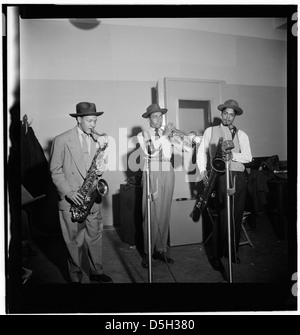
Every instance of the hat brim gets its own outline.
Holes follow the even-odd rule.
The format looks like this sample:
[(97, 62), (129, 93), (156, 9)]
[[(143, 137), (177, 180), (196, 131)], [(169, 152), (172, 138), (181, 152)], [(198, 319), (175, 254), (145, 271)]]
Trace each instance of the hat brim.
[(84, 112), (82, 113), (75, 113), (69, 114), (70, 116), (75, 117), (91, 116), (99, 116), (103, 114), (105, 112)]
[(220, 111), (222, 111), (226, 108), (230, 108), (235, 110), (236, 114), (239, 115), (243, 114), (243, 110), (239, 107), (228, 104), (222, 104), (217, 107)]
[(164, 114), (169, 110), (165, 109), (160, 109), (158, 110), (148, 111), (143, 114), (142, 115), (143, 118), (145, 118), (149, 117), (150, 114), (157, 112), (162, 112), (160, 113)]

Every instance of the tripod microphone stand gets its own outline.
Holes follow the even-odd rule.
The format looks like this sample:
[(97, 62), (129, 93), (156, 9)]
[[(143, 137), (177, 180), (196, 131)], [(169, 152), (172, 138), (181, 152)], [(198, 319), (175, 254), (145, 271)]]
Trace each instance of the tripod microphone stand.
[(231, 283), (233, 282), (232, 267), (231, 240), (231, 201), (231, 197), (235, 192), (235, 179), (234, 179), (232, 188), (230, 188), (230, 178), (229, 171), (231, 151), (234, 147), (233, 140), (229, 140), (224, 142), (225, 157), (226, 175), (226, 200), (227, 212), (226, 210), (227, 217), (227, 221), (228, 243), (228, 255), (229, 277), (229, 282)]

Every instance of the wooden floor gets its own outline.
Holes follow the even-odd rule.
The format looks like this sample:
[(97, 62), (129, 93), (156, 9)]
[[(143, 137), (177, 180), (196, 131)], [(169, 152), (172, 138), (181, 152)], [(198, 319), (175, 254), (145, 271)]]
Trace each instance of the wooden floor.
[[(203, 243), (170, 247), (167, 254), (174, 259), (174, 263), (169, 265), (157, 260), (152, 261), (152, 278), (150, 283), (149, 272), (141, 266), (141, 253), (136, 247), (124, 243), (120, 237), (121, 231), (112, 227), (105, 227), (103, 237), (103, 263), (105, 273), (113, 279), (114, 285), (103, 285), (90, 282), (88, 277), (89, 271), (87, 260), (84, 264), (84, 276), (80, 288), (76, 287), (77, 293), (86, 290), (86, 296), (94, 296), (106, 294), (119, 295), (115, 300), (115, 304), (103, 305), (98, 306), (93, 310), (94, 303), (90, 302), (82, 304), (89, 313), (100, 310), (114, 312), (156, 310), (168, 311), (186, 309), (194, 311), (226, 310), (269, 309), (296, 309), (296, 299), (291, 292), (293, 282), (291, 278), (291, 259), (295, 256), (290, 254), (288, 238), (278, 239), (271, 224), (265, 214), (258, 216), (255, 229), (246, 224), (246, 229), (253, 246), (247, 244), (240, 247), (239, 256), (241, 260), (241, 264), (232, 264), (232, 282), (229, 282), (229, 268), (227, 259), (221, 259), (225, 269), (225, 274), (214, 270), (210, 264)], [(67, 253), (61, 234), (42, 234), (22, 244), (22, 266), (28, 273), (27, 281), (22, 285), (20, 291), (24, 298), (21, 304), (16, 305), (12, 304), (11, 311), (21, 309), (38, 312), (48, 311), (47, 304), (43, 307), (39, 299), (39, 294), (46, 294), (50, 292), (59, 300), (75, 288), (69, 284), (66, 259)], [(63, 304), (52, 312), (61, 311), (68, 312), (68, 308)], [(30, 294), (37, 299), (36, 303), (32, 301), (25, 301)], [(133, 302), (142, 300), (143, 305), (138, 305)], [(70, 307), (72, 312), (74, 307), (76, 304)], [(224, 299), (220, 298), (225, 295)]]

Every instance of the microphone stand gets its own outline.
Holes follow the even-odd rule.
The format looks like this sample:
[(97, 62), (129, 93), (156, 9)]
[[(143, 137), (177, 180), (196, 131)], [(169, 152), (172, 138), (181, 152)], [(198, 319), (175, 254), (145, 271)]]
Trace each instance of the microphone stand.
[(231, 243), (231, 213), (230, 198), (235, 192), (235, 180), (234, 178), (233, 186), (234, 187), (230, 188), (229, 168), (230, 162), (230, 155), (231, 151), (234, 147), (233, 141), (229, 140), (231, 141), (225, 141), (224, 143), (225, 149), (226, 181), (226, 191), (227, 189), (226, 197), (227, 213), (226, 211), (227, 217), (227, 224), (228, 230), (227, 228), (228, 236), (228, 255), (229, 277), (229, 282), (231, 283), (233, 282), (232, 275), (232, 264)]
[(151, 234), (151, 214), (150, 209), (151, 211), (151, 205), (150, 200), (151, 202), (150, 183), (150, 169), (149, 165), (150, 165), (149, 155), (146, 155), (146, 179), (147, 199), (147, 223), (148, 243), (148, 282), (152, 284), (152, 255)]

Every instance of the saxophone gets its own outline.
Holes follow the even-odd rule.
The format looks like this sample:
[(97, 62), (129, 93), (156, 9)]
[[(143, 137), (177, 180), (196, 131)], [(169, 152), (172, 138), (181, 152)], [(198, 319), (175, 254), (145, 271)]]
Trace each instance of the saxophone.
[(226, 171), (226, 162), (224, 158), (223, 140), (222, 136), (219, 140), (217, 150), (211, 164), (212, 167), (209, 176), (208, 180), (206, 184), (202, 195), (198, 199), (190, 216), (196, 223), (199, 219), (201, 214), (206, 207), (210, 197), (213, 193), (216, 181), (218, 176)]
[(94, 203), (99, 196), (106, 196), (108, 193), (108, 185), (104, 179), (99, 179), (99, 177), (96, 173), (97, 167), (97, 161), (103, 159), (104, 152), (108, 144), (108, 138), (107, 134), (99, 134), (93, 130), (92, 133), (93, 133), (99, 136), (105, 136), (105, 143), (103, 147), (99, 147), (96, 152), (94, 156), (90, 167), (88, 171), (85, 179), (81, 187), (78, 192), (85, 197), (81, 205), (72, 204), (70, 209), (71, 213), (72, 221), (81, 223), (85, 220), (91, 209)]

